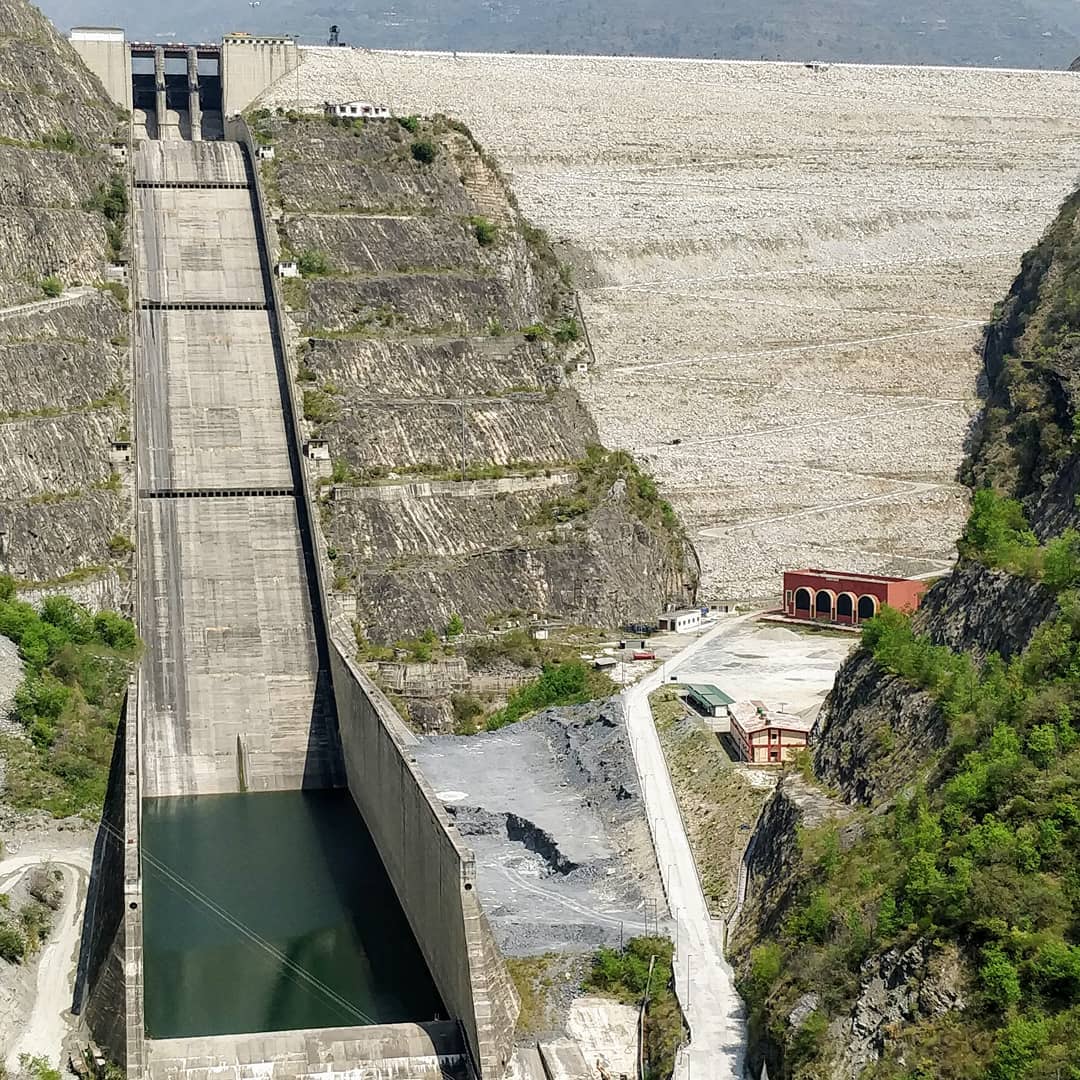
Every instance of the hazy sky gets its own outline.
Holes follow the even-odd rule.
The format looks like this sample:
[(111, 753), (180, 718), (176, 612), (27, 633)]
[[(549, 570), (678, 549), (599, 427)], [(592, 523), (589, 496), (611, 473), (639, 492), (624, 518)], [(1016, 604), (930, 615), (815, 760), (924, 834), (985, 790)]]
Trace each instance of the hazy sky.
[(437, 0), (258, 0), (188, 0), (44, 0), (40, 7), (65, 31), (73, 25), (120, 25), (132, 39), (214, 40), (229, 29), (299, 34), (308, 43), (324, 43), (330, 23), (339, 23), (344, 41), (369, 47), (704, 56), (959, 64), (1065, 68), (1080, 51), (1080, 4), (1075, 0), (910, 0), (900, 5), (891, 0)]

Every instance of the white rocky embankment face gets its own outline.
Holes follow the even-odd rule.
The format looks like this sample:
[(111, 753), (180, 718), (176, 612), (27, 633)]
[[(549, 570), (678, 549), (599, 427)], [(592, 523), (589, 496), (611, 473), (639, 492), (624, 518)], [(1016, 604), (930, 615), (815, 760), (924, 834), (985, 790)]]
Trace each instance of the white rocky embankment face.
[(329, 97), (385, 100), (397, 113), (442, 111), (463, 118), (509, 173), (525, 214), (571, 248), (599, 365), (584, 392), (606, 444), (631, 448), (646, 460), (696, 534), (709, 596), (768, 597), (779, 592), (779, 570), (802, 563), (866, 571), (925, 572), (946, 566), (967, 511), (967, 492), (955, 479), (975, 410), (980, 328), (1072, 184), (1080, 161), (1080, 82), (1072, 73), (836, 66), (817, 72), (798, 64), (400, 53), (311, 49), (301, 69), (265, 94), (264, 104), (317, 109)]

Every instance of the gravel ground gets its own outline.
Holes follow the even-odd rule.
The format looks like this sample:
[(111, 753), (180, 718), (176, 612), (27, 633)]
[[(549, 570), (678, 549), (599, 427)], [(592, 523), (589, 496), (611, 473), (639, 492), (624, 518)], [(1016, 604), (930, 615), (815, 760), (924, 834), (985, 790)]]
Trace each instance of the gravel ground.
[(954, 481), (976, 400), (980, 328), (1076, 178), (1080, 157), (1080, 80), (1070, 73), (835, 65), (815, 73), (801, 64), (384, 52), (312, 48), (301, 67), (264, 95), (269, 105), (317, 107), (326, 99), (382, 99), (400, 113), (440, 111), (463, 118), (508, 172), (524, 211), (572, 255), (598, 364), (581, 389), (607, 445), (632, 448), (658, 474), (667, 494), (693, 530), (703, 562), (705, 599), (775, 598), (782, 567), (828, 565), (855, 571), (932, 572), (947, 566), (967, 510), (967, 492)]
[(479, 891), (501, 948), (510, 956), (592, 948), (643, 932), (646, 896), (658, 904), (663, 925), (663, 899), (619, 702), (614, 700), (545, 711), (528, 720), (496, 732), (467, 737), (442, 736), (422, 739), (415, 756), (477, 857)]

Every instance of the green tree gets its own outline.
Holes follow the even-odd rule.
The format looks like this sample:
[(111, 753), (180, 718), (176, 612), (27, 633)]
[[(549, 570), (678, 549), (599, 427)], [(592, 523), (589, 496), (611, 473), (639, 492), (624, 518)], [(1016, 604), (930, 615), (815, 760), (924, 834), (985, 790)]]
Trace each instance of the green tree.
[(1057, 756), (1058, 746), (1057, 734), (1054, 726), (1050, 724), (1040, 724), (1033, 727), (1027, 736), (1027, 749), (1028, 755), (1041, 769), (1047, 769)]
[(1002, 1012), (1008, 1011), (1020, 1001), (1021, 989), (1018, 971), (999, 945), (988, 945), (983, 950), (983, 962), (979, 970), (979, 979), (989, 1002)]
[(446, 636), (451, 639), (459, 636), (464, 630), (464, 623), (460, 615), (454, 612), (451, 616), (446, 626)]
[(49, 275), (41, 280), (41, 289), (46, 298), (58, 298), (64, 292), (64, 286), (62, 281), (57, 275)]
[(413, 158), (418, 162), (425, 165), (431, 164), (435, 159), (437, 155), (437, 150), (434, 144), (428, 140), (418, 140), (411, 144), (410, 151)]

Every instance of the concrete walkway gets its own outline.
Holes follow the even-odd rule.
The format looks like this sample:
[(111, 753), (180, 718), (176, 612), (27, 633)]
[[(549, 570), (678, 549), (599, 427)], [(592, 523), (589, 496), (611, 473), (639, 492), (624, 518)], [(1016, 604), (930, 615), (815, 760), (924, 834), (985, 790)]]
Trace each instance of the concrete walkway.
[(635, 759), (659, 865), (671, 913), (678, 926), (674, 969), (676, 992), (690, 1028), (691, 1041), (676, 1063), (675, 1080), (734, 1080), (743, 1076), (746, 1035), (743, 1007), (734, 986), (732, 970), (723, 955), (723, 924), (710, 917), (647, 697), (708, 642), (732, 632), (756, 616), (725, 619), (640, 682), (624, 691), (622, 697)]
[(60, 297), (27, 302), (22, 304), (0, 309), (0, 320), (30, 314), (40, 314), (47, 311), (65, 307), (96, 292), (95, 288), (88, 286), (78, 286), (67, 289)]

